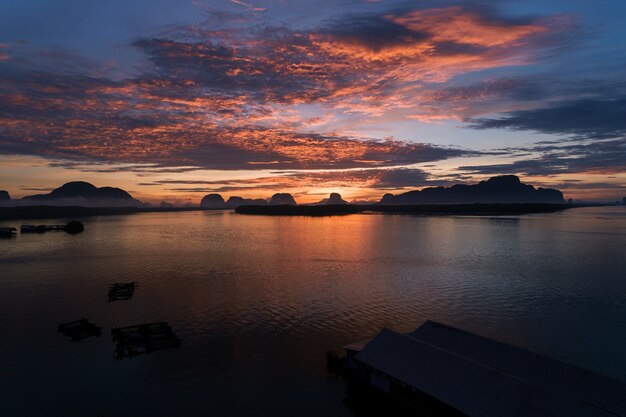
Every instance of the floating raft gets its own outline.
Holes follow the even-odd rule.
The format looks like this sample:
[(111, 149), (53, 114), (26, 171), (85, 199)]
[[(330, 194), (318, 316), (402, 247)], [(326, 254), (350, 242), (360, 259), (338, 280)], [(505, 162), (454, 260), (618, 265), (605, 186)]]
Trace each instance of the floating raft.
[(59, 325), (57, 330), (74, 341), (80, 341), (86, 338), (93, 336), (100, 336), (102, 332), (101, 327), (98, 326), (90, 322), (87, 319), (83, 318), (82, 319), (75, 321)]
[(65, 231), (65, 225), (22, 225), (20, 228), (21, 233), (44, 233), (48, 231)]
[(108, 301), (111, 302), (121, 300), (127, 300), (131, 299), (134, 293), (136, 286), (136, 282), (130, 282), (126, 283), (116, 283), (111, 286), (108, 293)]
[(20, 232), (24, 234), (29, 233), (44, 233), (50, 231), (64, 231), (71, 234), (79, 233), (84, 230), (84, 225), (80, 222), (76, 221), (72, 221), (64, 225), (21, 225)]
[(171, 328), (168, 323), (164, 322), (144, 324), (113, 329), (111, 332), (113, 339), (117, 344), (115, 354), (115, 358), (119, 360), (143, 354), (148, 354), (158, 350), (180, 347), (180, 341)]

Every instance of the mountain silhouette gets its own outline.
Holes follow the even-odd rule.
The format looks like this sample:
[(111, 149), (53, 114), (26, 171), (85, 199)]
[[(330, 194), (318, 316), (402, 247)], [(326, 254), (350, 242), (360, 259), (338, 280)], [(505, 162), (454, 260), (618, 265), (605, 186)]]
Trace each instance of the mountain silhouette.
[(223, 198), (220, 194), (209, 194), (205, 196), (201, 199), (200, 205), (201, 207), (218, 208), (222, 207), (226, 204)]
[(0, 201), (10, 201), (11, 199), (11, 198), (8, 192), (4, 190), (0, 190)]
[(522, 183), (516, 175), (507, 175), (494, 177), (474, 185), (459, 184), (449, 187), (434, 187), (411, 191), (397, 195), (385, 194), (379, 204), (389, 204), (393, 205), (406, 204), (458, 204), (489, 203), (549, 203), (560, 204), (564, 203), (563, 195), (561, 191), (554, 189), (535, 188), (531, 185)]
[(287, 193), (275, 193), (271, 198), (269, 204), (272, 205), (297, 205), (297, 203), (291, 194)]
[(328, 198), (325, 198), (316, 203), (312, 204), (315, 205), (339, 205), (348, 204), (348, 202), (344, 200), (343, 200), (342, 196), (338, 193), (331, 193)]
[(238, 196), (231, 196), (226, 202), (220, 194), (208, 194), (202, 198), (200, 205), (201, 207), (217, 209), (224, 208), (236, 208), (243, 205), (267, 205), (267, 200), (263, 199), (249, 199)]
[(143, 206), (143, 203), (135, 199), (127, 192), (119, 188), (109, 187), (103, 187), (99, 188), (87, 182), (79, 181), (67, 183), (47, 194), (40, 194), (23, 197), (21, 202), (28, 203), (33, 203), (49, 205), (71, 205), (93, 207)]

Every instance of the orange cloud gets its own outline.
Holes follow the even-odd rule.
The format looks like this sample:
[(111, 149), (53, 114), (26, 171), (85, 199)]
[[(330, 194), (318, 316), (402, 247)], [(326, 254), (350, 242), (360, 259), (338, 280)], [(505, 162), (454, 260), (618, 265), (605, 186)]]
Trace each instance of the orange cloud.
[(475, 12), (466, 11), (459, 6), (421, 10), (416, 10), (402, 16), (388, 15), (387, 18), (396, 23), (406, 27), (413, 31), (427, 33), (432, 42), (454, 42), (460, 44), (475, 45), (485, 47), (499, 47), (515, 45), (519, 41), (531, 35), (545, 32), (546, 28), (537, 25), (527, 24), (514, 24), (489, 20)]

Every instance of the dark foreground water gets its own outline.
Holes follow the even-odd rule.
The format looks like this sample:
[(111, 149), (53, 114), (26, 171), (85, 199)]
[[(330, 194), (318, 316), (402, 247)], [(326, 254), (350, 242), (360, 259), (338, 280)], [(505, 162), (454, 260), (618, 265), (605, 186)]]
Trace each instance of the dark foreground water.
[[(428, 318), (458, 326), (626, 380), (626, 207), (576, 209), (554, 214), (499, 218), (357, 215), (327, 218), (245, 216), (218, 212), (156, 213), (83, 219), (87, 231), (75, 236), (54, 232), (0, 240), (0, 416), (347, 416), (344, 382), (330, 378), (325, 370), (325, 352), (371, 337), (385, 326), (408, 332)], [(181, 348), (115, 361), (110, 328), (154, 321), (168, 321), (183, 342)], [(57, 324), (85, 316), (103, 327), (103, 336), (74, 343), (57, 332)], [(132, 300), (107, 303), (108, 285), (118, 281), (137, 281), (139, 285)]]

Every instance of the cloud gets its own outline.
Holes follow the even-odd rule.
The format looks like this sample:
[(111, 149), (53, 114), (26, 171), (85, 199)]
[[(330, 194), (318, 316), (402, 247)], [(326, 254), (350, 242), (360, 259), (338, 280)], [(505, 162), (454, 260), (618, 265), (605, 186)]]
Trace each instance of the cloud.
[(232, 3), (237, 4), (243, 6), (248, 9), (254, 11), (264, 11), (268, 9), (264, 8), (255, 7), (251, 4), (240, 0), (228, 0)]
[[(308, 30), (247, 23), (247, 30), (234, 26), (182, 26), (157, 36), (138, 39), (132, 45), (145, 58), (133, 77), (114, 78), (95, 70), (93, 65), (69, 54), (40, 51), (22, 55), (18, 61), (10, 57), (0, 64), (0, 153), (30, 155), (79, 161), (196, 169), (337, 169), (396, 166), (479, 154), (465, 150), (409, 141), (354, 136), (340, 132), (309, 130), (329, 119), (324, 115), (378, 117), (401, 109), (419, 120), (436, 121), (455, 115), (433, 114), (432, 106), (424, 105), (430, 93), (425, 86), (447, 81), (461, 73), (527, 63), (530, 52), (543, 48), (540, 37), (552, 30), (539, 20), (510, 21), (461, 6), (341, 17)], [(302, 109), (303, 104), (313, 107), (320, 115)], [(450, 32), (446, 25), (459, 28)]]
[[(480, 118), (470, 119), (471, 127), (475, 129), (505, 129), (519, 131), (533, 131), (544, 134), (561, 135), (562, 139), (551, 141), (543, 141), (529, 147), (503, 149), (512, 156), (533, 156), (508, 163), (459, 167), (459, 169), (474, 173), (491, 174), (506, 172), (533, 175), (550, 175), (568, 173), (599, 173), (608, 174), (626, 172), (626, 98), (618, 95), (611, 98), (592, 98), (560, 101), (546, 107), (508, 112), (497, 118)], [(613, 93), (619, 93), (619, 87)]]
[(531, 159), (524, 159), (508, 163), (485, 165), (460, 166), (459, 169), (469, 173), (490, 175), (495, 174), (510, 173), (540, 176), (546, 176), (558, 174), (587, 173), (616, 174), (626, 172), (626, 138), (616, 138), (618, 139), (602, 140), (593, 139), (581, 141), (570, 141), (541, 143), (529, 149), (527, 148), (507, 149), (510, 154), (533, 152), (536, 156)]
[(432, 41), (439, 44), (470, 45), (485, 47), (514, 46), (518, 42), (530, 36), (546, 31), (546, 29), (538, 25), (530, 23), (526, 24), (490, 18), (475, 11), (467, 10), (460, 6), (444, 7), (424, 10), (415, 10), (400, 16), (390, 15), (390, 20), (414, 32), (427, 34)]
[(247, 179), (201, 180), (159, 180), (141, 183), (138, 185), (147, 186), (165, 186), (168, 191), (181, 192), (203, 192), (208, 193), (247, 192), (263, 190), (269, 192), (280, 190), (299, 188), (352, 188), (390, 190), (431, 186), (448, 185), (450, 181), (440, 180), (433, 180), (427, 172), (417, 168), (375, 168), (332, 171), (304, 172), (277, 172), (276, 175)]
[(358, 138), (337, 134), (323, 134), (296, 131), (292, 126), (257, 121), (272, 115), (261, 108), (254, 108), (254, 103), (221, 96), (184, 98), (164, 93), (172, 86), (166, 83), (162, 89), (144, 80), (116, 82), (104, 79), (35, 73), (28, 76), (5, 77), (0, 87), (0, 153), (33, 155), (82, 161), (136, 164), (154, 164), (158, 167), (177, 167), (256, 170), (268, 168), (310, 169), (400, 165), (439, 160), (474, 153), (467, 150), (387, 139)]
[(478, 118), (470, 120), (472, 129), (494, 129), (527, 130), (550, 134), (569, 135), (582, 138), (605, 138), (626, 137), (626, 96), (613, 99), (585, 99), (555, 103), (551, 106), (534, 109), (509, 112), (498, 118)]

